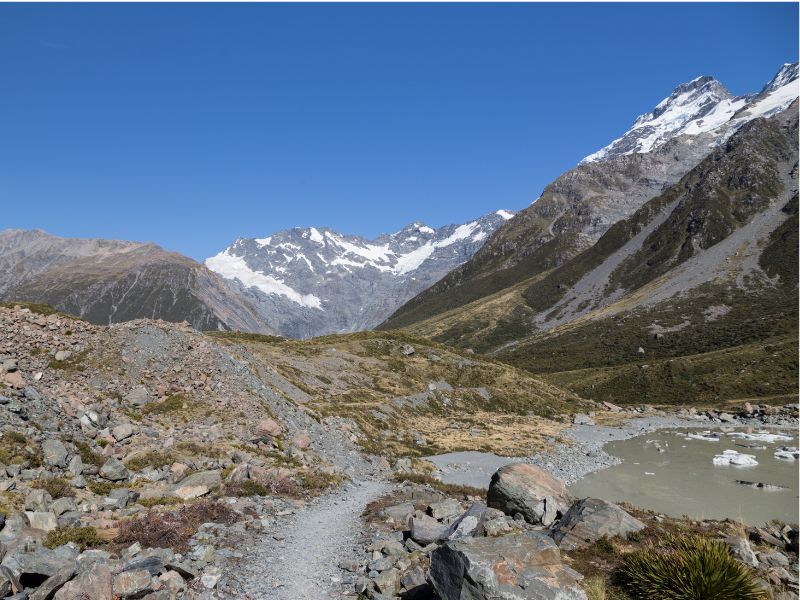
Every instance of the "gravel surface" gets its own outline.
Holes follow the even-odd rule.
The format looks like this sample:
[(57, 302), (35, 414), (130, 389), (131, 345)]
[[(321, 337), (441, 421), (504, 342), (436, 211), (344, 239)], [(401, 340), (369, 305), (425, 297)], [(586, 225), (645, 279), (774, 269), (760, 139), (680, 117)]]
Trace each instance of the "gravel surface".
[(342, 597), (340, 562), (356, 561), (363, 557), (363, 549), (360, 543), (362, 529), (361, 514), (370, 502), (388, 492), (392, 484), (377, 479), (346, 483), (334, 493), (318, 498), (293, 514), (279, 517), (272, 531), (258, 542), (254, 548), (242, 549), (248, 555), (240, 572), (235, 575), (241, 593), (235, 597), (262, 600), (317, 600)]

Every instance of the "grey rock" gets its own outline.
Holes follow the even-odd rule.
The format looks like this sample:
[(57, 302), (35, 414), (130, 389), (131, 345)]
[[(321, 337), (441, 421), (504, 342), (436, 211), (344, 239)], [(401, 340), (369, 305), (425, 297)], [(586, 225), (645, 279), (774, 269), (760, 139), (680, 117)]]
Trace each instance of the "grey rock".
[(121, 441), (126, 439), (132, 436), (136, 432), (136, 428), (132, 425), (128, 423), (123, 423), (113, 428), (111, 432), (113, 437), (117, 441)]
[(409, 502), (399, 504), (386, 507), (381, 511), (387, 518), (391, 518), (396, 523), (402, 524), (405, 527), (409, 526), (411, 518), (415, 510), (414, 503)]
[(99, 475), (103, 478), (113, 482), (126, 480), (129, 476), (129, 473), (127, 469), (118, 459), (111, 457), (103, 465), (100, 470)]
[(25, 511), (41, 512), (45, 512), (49, 510), (52, 502), (52, 497), (47, 491), (40, 489), (33, 489), (27, 494), (25, 501)]
[(80, 476), (83, 471), (83, 462), (79, 454), (75, 454), (70, 460), (67, 468), (70, 474), (74, 477)]
[(56, 592), (54, 600), (106, 600), (113, 599), (112, 584), (112, 575), (109, 566), (102, 564), (97, 564), (88, 569), (84, 569), (72, 580), (67, 583)]
[(114, 595), (123, 599), (132, 598), (140, 598), (153, 591), (153, 578), (147, 569), (126, 571), (113, 576), (113, 589)]
[(582, 577), (570, 568), (562, 564), (559, 551), (552, 539), (538, 532), (528, 532), (495, 538), (485, 537), (449, 542), (431, 554), (430, 580), (441, 600), (575, 600), (586, 600), (586, 595), (577, 583)]
[(38, 529), (48, 532), (58, 527), (58, 522), (55, 514), (51, 511), (43, 512), (38, 512), (26, 511), (25, 514), (31, 528)]
[(645, 528), (645, 524), (630, 515), (615, 504), (600, 499), (588, 498), (576, 502), (567, 512), (550, 533), (558, 545), (563, 550), (571, 550), (589, 545), (604, 537), (613, 537), (617, 536), (625, 538), (631, 533), (637, 532)]
[(150, 401), (151, 399), (148, 390), (143, 386), (139, 386), (134, 388), (125, 396), (124, 401), (135, 406), (140, 406)]
[(411, 518), (411, 538), (419, 544), (425, 545), (443, 540), (447, 538), (449, 531), (449, 527), (441, 523), (435, 519), (426, 515), (420, 515)]
[(19, 579), (43, 577), (52, 577), (61, 570), (70, 567), (75, 567), (75, 560), (56, 551), (45, 548), (38, 548), (32, 552), (26, 552), (24, 548), (18, 547), (3, 558), (2, 565), (7, 568)]
[(429, 514), (434, 518), (440, 520), (453, 515), (459, 514), (462, 510), (460, 502), (452, 498), (448, 498), (438, 502), (435, 502), (429, 505), (428, 510)]
[(52, 502), (50, 509), (57, 517), (69, 511), (77, 511), (78, 508), (74, 497), (63, 497), (57, 499)]
[(204, 495), (221, 486), (221, 479), (219, 471), (201, 471), (203, 472), (194, 473), (185, 478), (171, 488), (171, 494), (185, 500), (196, 498)]
[(62, 442), (56, 439), (48, 438), (43, 442), (42, 447), (43, 456), (45, 464), (49, 466), (62, 468), (66, 467), (68, 453), (66, 448)]
[(547, 498), (552, 498), (556, 506), (556, 511), (563, 514), (570, 503), (570, 497), (564, 482), (553, 477), (538, 467), (522, 463), (513, 463), (500, 468), (492, 477), (487, 496), (487, 503), (490, 507), (498, 509), (511, 516), (519, 514), (530, 524), (540, 524), (545, 513), (543, 501)]
[(75, 575), (76, 567), (73, 563), (62, 568), (43, 582), (30, 596), (30, 600), (51, 600), (57, 591)]
[(758, 567), (758, 560), (747, 539), (734, 536), (725, 538), (724, 542), (728, 545), (734, 557), (741, 562), (752, 567)]

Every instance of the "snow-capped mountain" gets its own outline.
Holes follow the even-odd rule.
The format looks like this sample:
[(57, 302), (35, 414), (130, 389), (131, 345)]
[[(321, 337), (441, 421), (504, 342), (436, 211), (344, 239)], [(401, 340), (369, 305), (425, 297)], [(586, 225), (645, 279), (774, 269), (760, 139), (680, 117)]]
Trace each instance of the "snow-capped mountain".
[(696, 136), (707, 135), (709, 146), (715, 146), (725, 141), (746, 122), (758, 117), (768, 117), (785, 109), (798, 97), (798, 63), (788, 63), (783, 65), (773, 79), (769, 81), (759, 93), (735, 97), (717, 80), (706, 75), (680, 85), (651, 111), (638, 117), (631, 128), (622, 136), (600, 150), (586, 157), (583, 162), (594, 162), (622, 155), (655, 151), (670, 140), (680, 135)]
[(412, 223), (396, 233), (382, 235), (374, 240), (338, 233), (327, 228), (296, 228), (279, 232), (265, 238), (240, 238), (223, 251), (205, 261), (206, 266), (221, 276), (255, 305), (266, 323), (284, 335), (299, 338), (371, 328), (381, 322), (402, 304), (472, 257), (488, 237), (515, 213), (504, 210), (498, 211), (461, 225), (450, 225), (434, 229), (422, 223)]

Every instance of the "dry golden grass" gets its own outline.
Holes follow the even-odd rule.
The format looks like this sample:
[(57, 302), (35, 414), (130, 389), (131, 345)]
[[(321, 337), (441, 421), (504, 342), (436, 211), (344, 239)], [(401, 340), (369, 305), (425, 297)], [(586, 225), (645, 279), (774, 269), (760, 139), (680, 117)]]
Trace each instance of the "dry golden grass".
[[(557, 416), (587, 409), (582, 399), (510, 365), (402, 334), (361, 332), (300, 341), (244, 338), (231, 340), (244, 346), (263, 368), (277, 372), (305, 396), (302, 402), (304, 409), (317, 418), (332, 416), (350, 418), (359, 426), (354, 431), (365, 450), (388, 456), (415, 456), (466, 449), (491, 451), (505, 455), (527, 455), (545, 447), (545, 438), (558, 435), (563, 426), (552, 420)], [(408, 357), (402, 353), (402, 346), (410, 342), (417, 351)]]

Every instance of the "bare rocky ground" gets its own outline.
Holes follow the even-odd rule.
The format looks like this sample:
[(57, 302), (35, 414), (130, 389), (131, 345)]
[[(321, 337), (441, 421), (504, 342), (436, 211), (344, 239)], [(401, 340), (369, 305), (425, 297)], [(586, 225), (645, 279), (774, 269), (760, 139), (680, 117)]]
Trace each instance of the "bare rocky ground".
[[(567, 438), (551, 441), (551, 452), (531, 458), (545, 469), (518, 463), (495, 473), (490, 491), (444, 486), (431, 479), (424, 461), (396, 460), (393, 471), (387, 459), (363, 453), (364, 434), (354, 419), (316, 414), (309, 406), (309, 393), (241, 345), (234, 348), (184, 326), (143, 320), (101, 328), (35, 307), (0, 308), (0, 598), (43, 600), (215, 598), (290, 599), (359, 598), (496, 598), (586, 598), (582, 574), (571, 567), (574, 538), (597, 540), (603, 535), (625, 537), (642, 523), (659, 523), (657, 515), (630, 514), (610, 503), (575, 503), (566, 493), (564, 479), (596, 463), (579, 462), (576, 452), (600, 452), (605, 441), (674, 423), (675, 417), (604, 407), (602, 413), (573, 415), (573, 428), (556, 427)], [(731, 541), (740, 559), (756, 569), (765, 584), (795, 599), (797, 530), (790, 528), (756, 529)], [(795, 422), (797, 418), (752, 407), (747, 415), (685, 414), (693, 422)], [(619, 419), (610, 428), (592, 424), (593, 418), (609, 420), (609, 414)]]

